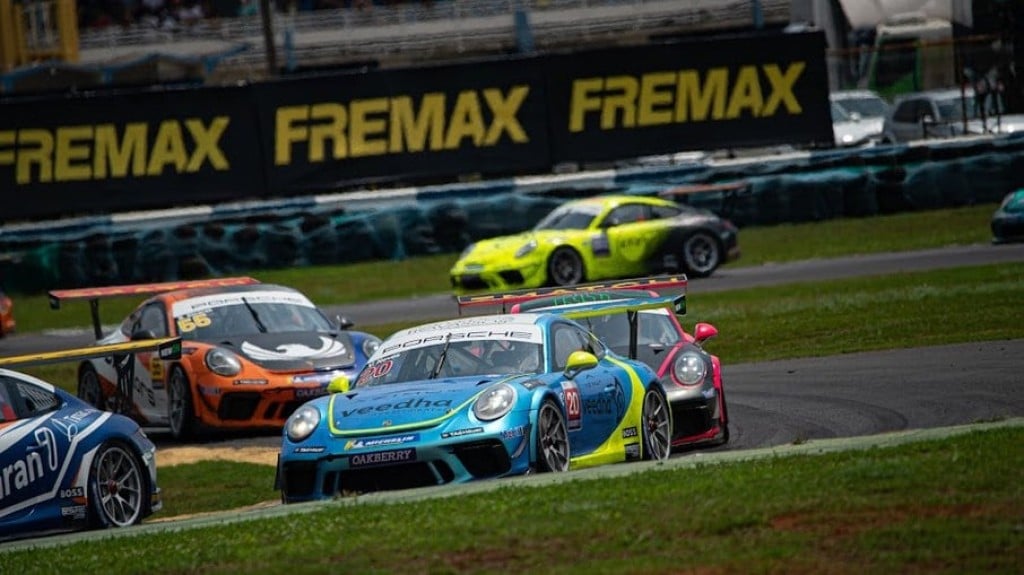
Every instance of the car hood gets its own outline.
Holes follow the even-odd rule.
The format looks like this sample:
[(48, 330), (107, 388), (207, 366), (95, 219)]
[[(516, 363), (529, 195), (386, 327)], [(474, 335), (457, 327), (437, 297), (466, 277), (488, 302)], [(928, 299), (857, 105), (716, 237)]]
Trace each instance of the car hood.
[(387, 433), (389, 428), (404, 426), (422, 427), (434, 424), (454, 412), (463, 411), (477, 395), (498, 381), (511, 379), (507, 376), (475, 376), (459, 378), (444, 378), (432, 380), (354, 389), (348, 392), (331, 395), (327, 411), (333, 428), (346, 436), (359, 433)]
[(271, 371), (304, 371), (336, 367), (349, 367), (355, 363), (355, 347), (350, 335), (343, 331), (336, 334), (317, 332), (298, 332), (251, 334), (222, 338), (214, 342), (206, 342), (229, 349), (253, 363)]

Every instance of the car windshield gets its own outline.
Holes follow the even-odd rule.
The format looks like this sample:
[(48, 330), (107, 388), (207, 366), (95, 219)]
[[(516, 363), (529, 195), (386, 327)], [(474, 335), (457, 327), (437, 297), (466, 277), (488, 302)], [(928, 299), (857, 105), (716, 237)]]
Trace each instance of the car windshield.
[(846, 111), (839, 105), (833, 102), (830, 107), (831, 109), (831, 117), (833, 122), (842, 122), (851, 121), (851, 120)]
[(847, 113), (858, 113), (862, 118), (883, 117), (887, 114), (887, 105), (883, 99), (866, 96), (864, 97), (845, 97), (836, 101)]
[(187, 300), (175, 303), (174, 316), (178, 331), (185, 338), (199, 340), (217, 340), (227, 337), (260, 333), (276, 333), (309, 331), (328, 332), (335, 329), (327, 318), (312, 304), (302, 300), (284, 301), (280, 298), (270, 298), (260, 295), (242, 294), (236, 297), (228, 297), (219, 305), (212, 305), (212, 301)]
[(497, 375), (523, 373), (540, 373), (543, 365), (543, 347), (539, 344), (520, 341), (491, 339), (487, 340), (467, 340), (449, 341), (399, 352), (376, 358), (366, 365), (356, 379), (355, 388), (452, 377)]
[(936, 104), (941, 118), (947, 121), (955, 121), (964, 119), (963, 112), (966, 108), (967, 115), (967, 119), (976, 119), (978, 116), (973, 96), (964, 96), (963, 103), (960, 97), (950, 98), (936, 101)]
[(1004, 203), (1002, 209), (1008, 213), (1024, 213), (1024, 192), (1016, 192), (1016, 193), (1008, 197)]
[(565, 205), (555, 209), (542, 219), (535, 225), (534, 230), (558, 230), (587, 229), (598, 214), (600, 210), (599, 206), (577, 205)]
[[(680, 341), (681, 336), (666, 310), (643, 310), (638, 315), (637, 336), (638, 346), (648, 346), (654, 344), (671, 346)], [(628, 355), (630, 331), (628, 318), (626, 312), (616, 312), (605, 315), (587, 318), (580, 321), (585, 325), (602, 341), (615, 352), (620, 355)]]

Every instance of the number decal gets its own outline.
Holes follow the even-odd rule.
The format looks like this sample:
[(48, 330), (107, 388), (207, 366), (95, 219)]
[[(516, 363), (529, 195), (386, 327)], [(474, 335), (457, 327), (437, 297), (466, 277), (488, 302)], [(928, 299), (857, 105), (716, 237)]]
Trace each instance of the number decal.
[(160, 381), (164, 379), (164, 364), (157, 354), (154, 354), (150, 359), (150, 369), (151, 379), (155, 381)]
[(573, 430), (582, 428), (582, 403), (579, 389), (573, 381), (567, 381), (562, 382), (562, 396), (568, 419), (567, 425), (568, 429)]
[(211, 325), (212, 322), (209, 316), (204, 312), (197, 313), (187, 316), (183, 316), (177, 319), (178, 330), (182, 333), (188, 333), (193, 331), (197, 328), (207, 327)]

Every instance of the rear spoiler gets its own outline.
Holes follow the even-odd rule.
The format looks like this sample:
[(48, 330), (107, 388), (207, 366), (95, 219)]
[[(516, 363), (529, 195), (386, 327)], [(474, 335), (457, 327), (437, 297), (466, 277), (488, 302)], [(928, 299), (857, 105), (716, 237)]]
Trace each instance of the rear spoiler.
[(53, 290), (48, 293), (51, 309), (58, 310), (62, 301), (83, 300), (89, 300), (94, 332), (96, 339), (100, 339), (103, 335), (99, 314), (99, 300), (127, 296), (145, 296), (182, 289), (192, 289), (249, 285), (261, 283), (252, 277), (229, 277), (212, 279), (153, 283), (75, 289)]
[[(673, 296), (672, 301), (677, 313), (685, 313), (685, 293), (687, 285), (686, 275), (680, 274), (581, 284), (575, 286), (543, 288), (491, 294), (459, 296), (456, 298), (460, 317), (465, 309), (476, 307), (500, 307), (501, 313), (508, 313), (515, 305), (548, 297), (550, 301), (545, 300), (543, 306), (578, 304), (593, 302), (641, 298), (645, 294), (658, 296), (660, 291), (682, 291), (681, 295)], [(648, 307), (663, 307), (666, 303), (662, 301)], [(516, 311), (527, 311), (522, 308)]]
[(182, 341), (180, 337), (150, 339), (94, 346), (0, 358), (0, 367), (15, 369), (103, 357), (110, 357), (116, 372), (118, 394), (113, 409), (116, 413), (128, 413), (134, 408), (133, 393), (135, 363), (134, 354), (143, 352), (154, 351), (160, 360), (179, 360), (182, 352)]
[(172, 360), (181, 359), (181, 337), (172, 337), (149, 340), (143, 340), (55, 351), (30, 354), (0, 358), (0, 367), (15, 369), (110, 356), (124, 355), (150, 351), (156, 351), (160, 359)]

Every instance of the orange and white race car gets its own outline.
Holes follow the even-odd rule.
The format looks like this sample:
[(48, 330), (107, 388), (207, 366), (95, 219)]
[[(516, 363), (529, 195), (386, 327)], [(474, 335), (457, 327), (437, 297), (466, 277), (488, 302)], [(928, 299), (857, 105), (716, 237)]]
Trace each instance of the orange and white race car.
[[(121, 357), (83, 360), (78, 369), (78, 396), (92, 405), (128, 415), (146, 427), (168, 427), (175, 438), (183, 439), (208, 430), (252, 430), (281, 427), (298, 405), (326, 393), (328, 383), (339, 376), (354, 377), (381, 341), (375, 335), (347, 330), (353, 324), (339, 317), (332, 321), (302, 293), (290, 287), (261, 283), (246, 277), (50, 291), (50, 304), (55, 309), (68, 300), (89, 300), (98, 345), (178, 336), (182, 338), (181, 359), (168, 361), (148, 352)], [(104, 336), (99, 316), (99, 300), (109, 297), (152, 296), (141, 302), (113, 332)], [(130, 370), (116, 362), (133, 361)]]

